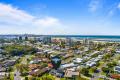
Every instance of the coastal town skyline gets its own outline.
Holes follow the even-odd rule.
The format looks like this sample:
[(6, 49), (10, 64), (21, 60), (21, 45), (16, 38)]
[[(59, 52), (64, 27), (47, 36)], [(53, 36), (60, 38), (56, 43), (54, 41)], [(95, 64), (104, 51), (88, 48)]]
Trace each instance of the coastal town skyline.
[(31, 34), (50, 35), (120, 35), (119, 28), (120, 25), (119, 20), (120, 14), (119, 16), (120, 10), (120, 1), (118, 0), (73, 0), (48, 0), (35, 0), (37, 1), (31, 0), (25, 0), (20, 1), (20, 0), (15, 1), (11, 0), (0, 0), (0, 34)]

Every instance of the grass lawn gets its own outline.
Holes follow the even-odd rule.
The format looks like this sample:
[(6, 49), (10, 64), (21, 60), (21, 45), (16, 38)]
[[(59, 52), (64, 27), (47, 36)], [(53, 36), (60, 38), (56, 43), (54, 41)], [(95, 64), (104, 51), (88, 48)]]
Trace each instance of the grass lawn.
[[(78, 80), (88, 80), (90, 79), (80, 78), (75, 79)], [(71, 80), (73, 79), (68, 79), (62, 78), (59, 80)]]
[(11, 71), (10, 75), (10, 79), (13, 80), (14, 80), (14, 75)]
[(102, 72), (101, 71), (101, 75), (107, 76), (106, 75), (106, 73)]
[(60, 80), (65, 80), (65, 78), (61, 78)]
[[(90, 80), (82, 77), (81, 77), (76, 77), (76, 79), (74, 80)], [(60, 80), (73, 80), (71, 79), (61, 78)]]
[(41, 80), (47, 79), (45, 80), (55, 80), (55, 77), (49, 74), (47, 74), (43, 75), (44, 76), (37, 78)]
[(98, 80), (105, 80), (100, 78), (99, 78)]
[(90, 67), (89, 72), (91, 74), (93, 74), (94, 73)]
[(76, 77), (78, 78), (75, 80), (90, 80), (85, 78), (80, 77)]

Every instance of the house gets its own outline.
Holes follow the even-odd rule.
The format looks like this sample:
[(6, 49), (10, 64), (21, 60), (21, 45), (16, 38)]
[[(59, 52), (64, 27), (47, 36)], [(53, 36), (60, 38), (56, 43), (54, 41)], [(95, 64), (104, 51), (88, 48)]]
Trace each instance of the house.
[(87, 62), (86, 61), (86, 66), (87, 66), (91, 67), (96, 65), (96, 63), (100, 61), (102, 59), (103, 55), (97, 55), (99, 56), (91, 59)]
[(92, 56), (96, 54), (99, 54), (101, 52), (99, 51), (95, 51), (91, 54), (89, 55)]
[(80, 75), (78, 71), (66, 70), (65, 73), (65, 77), (69, 77), (78, 76)]
[(0, 67), (0, 72), (6, 72), (7, 69), (3, 67)]
[(41, 62), (43, 60), (37, 59), (33, 59), (35, 60), (30, 61), (30, 64), (36, 64)]
[(101, 60), (97, 58), (93, 60), (96, 62), (98, 61)]
[(43, 53), (48, 54), (54, 53), (54, 51), (48, 50), (44, 50)]
[(16, 60), (6, 60), (4, 63), (4, 67), (6, 67), (13, 66), (16, 62)]
[(52, 63), (48, 63), (48, 67), (50, 68), (54, 68), (53, 67)]
[(5, 58), (2, 58), (1, 56), (0, 61), (4, 61)]
[(103, 57), (103, 55), (99, 55), (98, 58), (98, 59), (102, 59)]
[(6, 43), (8, 42), (4, 43), (5, 46), (9, 45), (13, 45), (15, 43), (10, 42), (12, 43)]
[(21, 58), (19, 56), (15, 56), (10, 59), (15, 60), (17, 60)]
[(42, 62), (47, 62), (47, 63), (51, 61), (47, 58), (42, 58), (42, 60), (41, 58)]
[(47, 67), (47, 65), (41, 64), (43, 65), (35, 64), (29, 64), (29, 66), (28, 66), (30, 71), (33, 70), (37, 69), (41, 69)]
[(118, 62), (118, 65), (120, 65), (120, 59)]
[(60, 78), (64, 77), (64, 72), (63, 71), (58, 69), (58, 70), (53, 69), (49, 72), (52, 76), (53, 75)]
[(43, 54), (43, 52), (37, 52), (34, 54), (39, 55)]
[(54, 53), (54, 51), (49, 51), (48, 54)]
[(57, 55), (61, 57), (66, 55), (68, 53), (61, 52), (63, 53), (60, 53)]
[(67, 68), (67, 70), (74, 71), (78, 68), (76, 67), (70, 67), (72, 68)]
[(110, 75), (111, 78), (116, 79), (120, 79), (120, 74), (114, 74)]
[[(0, 49), (0, 53), (4, 52), (4, 50), (2, 49)], [(1, 53), (0, 56), (2, 55)]]
[(3, 79), (4, 77), (9, 75), (9, 73), (4, 72), (0, 72), (0, 80), (5, 80)]
[(59, 50), (62, 49), (58, 46), (55, 46), (54, 45), (53, 50)]
[(45, 48), (50, 48), (50, 46), (48, 45), (41, 45)]
[(90, 57), (86, 56), (82, 58), (85, 60), (90, 59)]
[(87, 66), (91, 67), (97, 64), (94, 62), (87, 62), (86, 65)]
[(29, 67), (29, 70), (33, 70), (38, 68), (40, 66), (36, 64), (31, 64), (27, 67)]
[(120, 53), (120, 50), (116, 50), (116, 53)]
[(38, 52), (43, 52), (43, 49), (39, 47), (37, 47)]
[(61, 51), (65, 51), (64, 52), (68, 50), (67, 48), (62, 48)]
[(114, 68), (114, 72), (115, 71), (118, 73), (120, 73), (120, 66), (115, 66)]
[(75, 51), (76, 54), (81, 54), (85, 51), (76, 50), (78, 51)]
[(66, 55), (62, 57), (65, 59), (66, 59), (70, 57), (73, 57), (75, 55), (71, 54), (66, 54)]
[(63, 69), (72, 67), (77, 66), (77, 65), (73, 63), (68, 63), (70, 64), (64, 64), (59, 67)]
[(28, 73), (31, 75), (36, 76), (40, 76), (49, 71), (50, 69), (46, 67), (45, 68), (32, 70), (32, 71)]
[(83, 60), (84, 59), (78, 58), (77, 58), (72, 61), (75, 63), (81, 63)]

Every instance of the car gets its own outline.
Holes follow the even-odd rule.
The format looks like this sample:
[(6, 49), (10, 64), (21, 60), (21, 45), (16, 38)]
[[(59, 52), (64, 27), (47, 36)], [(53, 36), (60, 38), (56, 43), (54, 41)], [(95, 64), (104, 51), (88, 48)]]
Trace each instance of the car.
[(101, 71), (99, 70), (95, 70), (95, 73), (99, 73)]

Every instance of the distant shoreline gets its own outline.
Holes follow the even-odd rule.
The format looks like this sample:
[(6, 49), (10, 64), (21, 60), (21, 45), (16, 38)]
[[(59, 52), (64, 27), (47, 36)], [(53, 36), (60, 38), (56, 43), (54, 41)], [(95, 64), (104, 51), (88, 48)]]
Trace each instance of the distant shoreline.
[(111, 39), (109, 40), (116, 39), (120, 39), (120, 35), (42, 35), (28, 34), (3, 34), (5, 35), (0, 35), (0, 38), (12, 38), (21, 36), (24, 37), (24, 36), (31, 37), (43, 37), (41, 36), (46, 37), (50, 37), (57, 38), (55, 37), (62, 38), (71, 38), (84, 39), (99, 39), (104, 40), (109, 39), (107, 40)]

